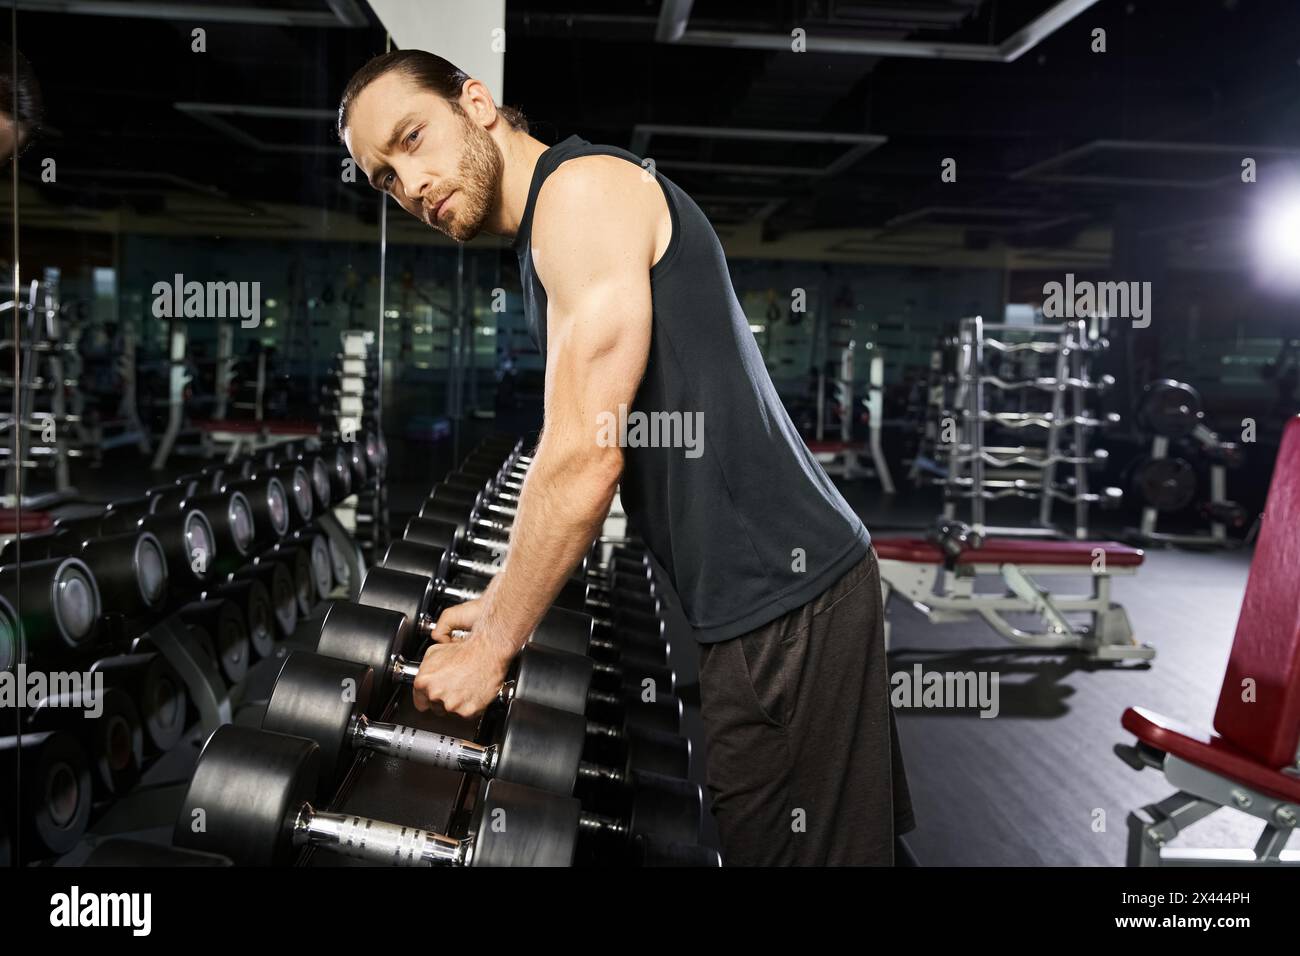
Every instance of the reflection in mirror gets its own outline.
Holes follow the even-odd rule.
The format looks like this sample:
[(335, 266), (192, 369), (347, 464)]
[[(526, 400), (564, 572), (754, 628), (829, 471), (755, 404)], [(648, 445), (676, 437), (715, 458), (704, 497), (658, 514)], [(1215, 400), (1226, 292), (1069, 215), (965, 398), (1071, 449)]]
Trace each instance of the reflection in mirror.
[[(28, 429), (15, 426), (15, 422), (33, 423), (32, 389), (23, 387), (29, 370), (14, 344), (36, 330), (46, 307), (57, 300), (57, 288), (25, 274), (21, 269), (20, 234), (15, 205), (19, 176), (27, 171), (20, 168), (20, 157), (26, 154), (40, 133), (43, 116), (43, 91), (31, 64), (22, 51), (9, 42), (0, 42), (0, 169), (3, 173), (5, 224), (3, 273), (0, 277), (0, 300), (4, 307), (4, 320), (0, 332), (0, 432), (5, 439), (0, 444), (0, 460), (4, 465), (3, 496), (4, 511), (0, 512), (0, 525), (18, 527), (22, 515), (12, 508), (19, 503), (22, 474), (19, 464), (29, 452)], [(5, 17), (5, 28), (11, 28), (11, 18)]]
[(16, 153), (25, 150), (40, 126), (42, 115), (42, 99), (40, 87), (30, 64), (20, 51), (6, 44), (0, 44), (0, 63), (5, 64), (0, 75), (0, 158), (7, 162)]

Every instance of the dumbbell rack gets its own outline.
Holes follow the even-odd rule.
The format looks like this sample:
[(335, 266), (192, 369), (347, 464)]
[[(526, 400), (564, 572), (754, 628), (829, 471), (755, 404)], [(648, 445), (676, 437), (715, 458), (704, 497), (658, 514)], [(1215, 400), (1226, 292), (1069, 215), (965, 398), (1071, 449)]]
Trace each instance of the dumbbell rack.
[[(374, 751), (363, 751), (353, 760), (330, 799), (322, 802), (327, 811), (351, 817), (398, 821), (403, 825), (464, 839), (486, 783), (477, 773), (453, 773)], [(397, 689), (385, 705), (381, 718), (415, 730), (474, 740), (493, 740), (490, 726), (494, 718), (488, 715), (477, 725), (469, 721), (417, 711), (410, 693)], [(308, 846), (298, 853), (295, 862), (299, 866), (353, 867), (375, 864)], [(621, 515), (612, 513), (603, 537), (622, 537)]]
[[(24, 291), (12, 296), (12, 286), (0, 286), (0, 313), (6, 313), (10, 323), (4, 332), (19, 330), (19, 341), (7, 338), (0, 342), (0, 391), (6, 396), (7, 412), (0, 412), (0, 431), (6, 438), (0, 445), (0, 457), (5, 469), (5, 498), (12, 503), (26, 482), (20, 481), (19, 468), (47, 470), (53, 477), (54, 495), (23, 496), (24, 506), (47, 506), (75, 493), (69, 476), (69, 460), (84, 453), (70, 435), (81, 419), (69, 409), (78, 405), (78, 380), (68, 374), (67, 359), (76, 357), (75, 343), (66, 340), (62, 329), (58, 269), (46, 269), (41, 281), (33, 280)], [(14, 431), (20, 432), (21, 458), (15, 458)], [(18, 381), (12, 377), (15, 347), (18, 352)]]
[[(1060, 500), (1074, 507), (1074, 536), (1081, 540), (1089, 536), (1089, 506), (1118, 504), (1119, 490), (1089, 491), (1089, 467), (1106, 462), (1105, 450), (1089, 450), (1091, 431), (1115, 420), (1096, 417), (1087, 410), (1091, 396), (1110, 382), (1092, 377), (1089, 360), (1105, 343), (1087, 320), (1028, 326), (985, 322), (979, 315), (961, 320), (956, 341), (955, 384), (952, 407), (945, 412), (955, 425), (956, 440), (947, 442), (941, 426), (936, 443), (937, 457), (945, 462), (943, 517), (956, 519), (960, 503), (969, 502), (969, 523), (981, 535), (1064, 537), (1070, 536), (1053, 522), (1053, 505)], [(988, 502), (1010, 498), (1036, 499), (1039, 509), (1033, 526), (989, 526), (987, 519)], [(1021, 438), (1022, 444), (996, 444), (1007, 432)], [(1023, 439), (1034, 428), (1044, 439), (1036, 444)], [(998, 367), (1003, 361), (1014, 368), (1009, 376)]]
[(322, 387), (322, 431), (324, 436), (346, 441), (351, 436), (363, 435), (376, 467), (365, 486), (355, 490), (355, 496), (337, 510), (344, 528), (355, 537), (368, 558), (382, 550), (390, 536), (386, 474), (386, 444), (382, 436), (381, 399), (377, 379), (378, 357), (371, 354), (375, 341), (374, 331), (348, 330), (341, 333), (341, 346), (332, 375), (333, 384)]
[[(156, 828), (159, 801), (196, 754), (189, 744), (200, 744), (217, 727), (235, 721), (254, 681), (270, 682), (282, 663), (287, 634), (277, 633), (270, 651), (264, 648), (259, 659), (248, 645), (245, 662), (256, 661), (241, 678), (228, 671), (222, 637), (210, 610), (196, 611), (193, 601), (237, 601), (221, 592), (223, 585), (240, 581), (239, 568), (288, 559), (281, 547), (307, 547), (319, 534), (331, 547), (330, 593), (313, 589), (309, 597), (317, 607), (330, 600), (355, 596), (364, 566), (355, 545), (346, 538), (328, 506), (318, 511), (318, 501), (309, 520), (279, 537), (267, 539), (232, 563), (229, 576), (224, 569), (211, 581), (201, 582), (172, 570), (165, 605), (139, 615), (125, 616), (112, 600), (119, 590), (100, 583), (102, 603), (98, 629), (85, 647), (50, 648), (31, 663), (43, 670), (52, 666), (79, 672), (115, 663), (146, 671), (157, 667), (182, 693), (175, 699), (185, 715), (185, 731), (172, 747), (145, 749), (136, 782), (107, 796), (95, 782), (96, 799), (88, 817), (92, 835), (68, 851), (68, 862), (74, 863), (96, 837)], [(320, 451), (289, 442), (258, 452), (224, 470), (236, 477), (249, 474), (248, 467), (269, 469), (293, 465)], [(204, 473), (181, 477), (174, 485), (155, 488), (149, 493), (172, 503), (148, 512), (159, 515), (184, 498), (202, 494), (193, 486), (208, 475)], [(132, 677), (128, 683), (107, 679), (107, 686), (126, 689), (143, 715), (152, 705), (144, 678)], [(62, 729), (93, 755), (89, 720)], [(25, 603), (20, 634), (38, 621)], [(32, 861), (64, 854), (62, 849), (29, 857)], [(119, 501), (91, 519), (103, 519), (112, 514)], [(16, 560), (7, 547), (5, 561)], [(32, 558), (22, 557), (22, 567), (30, 565)], [(248, 626), (241, 609), (237, 616)]]

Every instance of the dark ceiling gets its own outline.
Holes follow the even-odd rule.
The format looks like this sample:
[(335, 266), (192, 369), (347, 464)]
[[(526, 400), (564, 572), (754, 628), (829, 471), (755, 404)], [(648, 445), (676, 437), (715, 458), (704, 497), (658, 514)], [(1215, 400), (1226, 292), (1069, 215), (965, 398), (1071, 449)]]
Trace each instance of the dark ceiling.
[[(1043, 0), (508, 0), (505, 101), (523, 107), (543, 140), (579, 135), (641, 150), (699, 199), (721, 230), (758, 227), (767, 239), (826, 229), (862, 230), (861, 243), (887, 243), (921, 223), (954, 229), (967, 247), (1068, 244), (1087, 227), (1108, 224), (1121, 206), (1132, 206), (1170, 223), (1210, 219), (1232, 205), (1241, 157), (1292, 162), (1300, 119), (1300, 5), (1288, 0), (1099, 0), (1011, 62), (817, 51), (817, 41), (891, 40), (998, 47), (1057, 3)], [(174, 189), (221, 195), (257, 216), (260, 201), (373, 212), (365, 187), (339, 183), (340, 150), (329, 119), (347, 75), (385, 42), (382, 27), (361, 0), (276, 0), (272, 3), (138, 4), (133, 17), (41, 11), (77, 0), (19, 0), (18, 44), (37, 70), (48, 102), (48, 135), (24, 160), (24, 176), (37, 184), (33, 153), (58, 158), (60, 182), (40, 189), (56, 205), (163, 213)], [(784, 45), (795, 27), (808, 33), (809, 53), (717, 45), (707, 37), (740, 32), (775, 37)], [(286, 24), (220, 22), (220, 11), (235, 5), (294, 14)], [(656, 42), (675, 8), (690, 8), (687, 42)], [(196, 24), (207, 28), (207, 54), (190, 53), (189, 34)], [(957, 183), (940, 182), (940, 162), (949, 156), (958, 162)], [(1092, 30), (1106, 29), (1107, 53), (1091, 52)]]

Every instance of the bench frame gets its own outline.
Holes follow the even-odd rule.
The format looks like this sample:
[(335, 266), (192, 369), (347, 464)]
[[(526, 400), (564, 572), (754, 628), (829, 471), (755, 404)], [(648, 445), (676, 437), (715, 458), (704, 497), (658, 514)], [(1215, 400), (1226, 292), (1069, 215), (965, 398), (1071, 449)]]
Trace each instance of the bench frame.
[[(1195, 765), (1183, 759), (1143, 745), (1141, 751), (1143, 762), (1161, 771), (1169, 783), (1178, 788), (1177, 792), (1156, 803), (1149, 804), (1128, 814), (1127, 866), (1300, 866), (1300, 851), (1283, 849), (1294, 831), (1300, 810), (1294, 803), (1271, 796)], [(1167, 846), (1182, 830), (1223, 808), (1231, 808), (1262, 820), (1264, 825), (1254, 848), (1192, 848)]]
[[(982, 618), (1002, 636), (1015, 644), (1037, 648), (1083, 650), (1094, 660), (1151, 660), (1155, 655), (1154, 647), (1136, 642), (1124, 607), (1111, 600), (1111, 576), (1136, 574), (1137, 566), (1105, 566), (1069, 564), (1020, 564), (970, 561), (949, 569), (939, 562), (917, 562), (880, 558), (883, 601), (887, 603), (895, 592), (935, 624)], [(1092, 583), (1090, 594), (1056, 595), (1036, 582), (1042, 578), (1087, 575)], [(1043, 621), (1043, 630), (1029, 631), (1014, 626), (1004, 615), (1008, 612), (1036, 612)], [(997, 576), (1008, 586), (1005, 593), (977, 593), (973, 588), (979, 576)], [(1080, 626), (1064, 620), (1063, 614), (1072, 612), (1087, 613), (1089, 622)], [(887, 647), (890, 627), (886, 622)]]

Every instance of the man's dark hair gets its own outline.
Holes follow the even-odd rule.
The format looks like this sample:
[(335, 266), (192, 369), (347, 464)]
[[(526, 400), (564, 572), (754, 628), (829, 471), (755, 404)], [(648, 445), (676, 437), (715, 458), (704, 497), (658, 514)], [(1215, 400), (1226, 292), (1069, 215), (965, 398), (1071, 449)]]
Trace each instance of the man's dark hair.
[[(438, 94), (459, 108), (458, 100), (465, 82), (470, 79), (469, 75), (442, 57), (422, 50), (397, 50), (374, 57), (352, 76), (342, 96), (339, 107), (337, 131), (341, 140), (343, 131), (348, 125), (350, 110), (357, 96), (373, 81), (393, 71), (398, 71), (424, 89)], [(528, 132), (528, 123), (522, 112), (515, 108), (497, 105), (498, 111), (511, 127), (522, 132)]]

